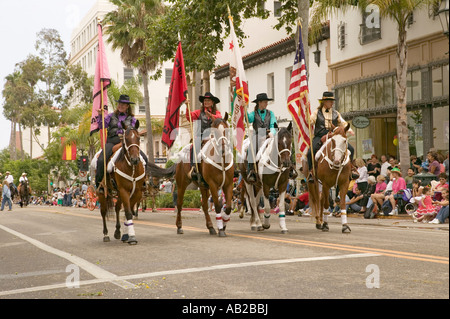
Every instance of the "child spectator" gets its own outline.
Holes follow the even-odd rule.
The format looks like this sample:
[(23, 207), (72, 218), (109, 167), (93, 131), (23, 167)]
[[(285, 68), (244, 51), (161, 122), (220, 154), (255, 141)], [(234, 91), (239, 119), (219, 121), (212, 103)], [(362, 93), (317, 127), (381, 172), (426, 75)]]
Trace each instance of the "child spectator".
[(449, 190), (445, 188), (442, 192), (442, 200), (440, 201), (434, 201), (433, 203), (439, 210), (436, 217), (431, 221), (430, 222), (430, 223), (435, 224), (443, 224), (445, 221), (449, 216)]
[(423, 191), (423, 195), (419, 201), (418, 202), (418, 207), (417, 211), (413, 214), (414, 222), (427, 222), (432, 220), (436, 214), (432, 199), (432, 192), (431, 187), (426, 186), (428, 187), (424, 187)]
[(387, 185), (386, 186), (385, 180), (385, 176), (380, 174), (377, 178), (377, 183), (375, 189), (375, 193), (372, 194), (371, 197), (372, 202), (375, 204), (374, 207), (373, 211), (374, 213), (378, 212), (379, 206), (381, 207), (385, 197), (385, 193)]

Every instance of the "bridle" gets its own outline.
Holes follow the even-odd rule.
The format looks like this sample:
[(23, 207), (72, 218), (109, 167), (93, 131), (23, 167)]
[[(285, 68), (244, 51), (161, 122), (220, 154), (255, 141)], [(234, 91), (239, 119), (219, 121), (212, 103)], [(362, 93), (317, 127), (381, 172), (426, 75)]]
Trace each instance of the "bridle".
[(138, 147), (138, 153), (140, 153), (140, 145), (136, 143), (131, 144), (127, 146), (127, 141), (126, 136), (129, 131), (133, 130), (136, 135), (137, 133), (136, 129), (129, 127), (125, 132), (122, 138), (122, 150), (124, 154), (124, 157), (129, 167), (131, 167), (132, 171), (131, 176), (120, 170), (113, 162), (114, 168), (114, 172), (131, 182), (133, 186), (130, 195), (131, 198), (134, 193), (136, 188), (136, 182), (140, 180), (145, 177), (145, 167), (143, 159), (140, 159), (144, 167), (144, 172), (140, 176), (134, 177), (136, 170), (136, 166), (131, 163), (129, 151), (131, 147)]
[[(279, 164), (280, 162), (280, 166), (276, 165), (273, 160), (271, 155), (269, 154), (270, 155), (263, 157), (262, 155), (260, 163), (266, 168), (267, 168), (275, 173), (279, 173), (278, 174), (274, 187), (274, 189), (278, 189), (278, 183), (281, 176), (289, 167), (282, 166), (281, 161), (281, 155), (285, 152), (287, 152), (289, 157), (291, 156), (291, 150), (285, 143), (285, 147), (281, 150), (279, 150), (278, 139), (278, 132), (273, 139), (273, 143), (276, 147), (275, 152), (276, 151), (278, 162)], [(262, 170), (260, 168), (259, 170), (259, 174), (262, 174)], [(274, 152), (274, 151), (271, 151), (271, 153)], [(261, 178), (262, 180), (262, 176), (260, 176)]]
[[(200, 152), (201, 157), (209, 164), (222, 171), (222, 175), (223, 179), (219, 189), (222, 188), (225, 183), (226, 177), (226, 172), (233, 167), (234, 163), (233, 158), (233, 154), (230, 147), (230, 141), (225, 134), (216, 139), (216, 134), (211, 133), (209, 141), (202, 148)], [(210, 150), (212, 146), (214, 153), (214, 157), (217, 156), (221, 158), (221, 162), (220, 165), (208, 156), (208, 152), (205, 150)], [(230, 162), (225, 168), (226, 159), (227, 156), (231, 158)], [(222, 147), (222, 151), (220, 153), (220, 147)]]

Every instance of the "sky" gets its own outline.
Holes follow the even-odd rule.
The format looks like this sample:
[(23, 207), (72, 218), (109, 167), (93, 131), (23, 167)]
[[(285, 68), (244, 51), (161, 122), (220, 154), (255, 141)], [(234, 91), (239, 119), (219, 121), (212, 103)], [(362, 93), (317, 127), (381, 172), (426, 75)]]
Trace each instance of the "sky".
[(49, 28), (56, 29), (64, 42), (67, 54), (70, 54), (70, 37), (73, 30), (88, 11), (97, 2), (95, 0), (0, 0), (0, 37), (3, 43), (0, 50), (0, 150), (8, 147), (10, 138), (11, 122), (3, 117), (3, 98), (1, 95), (5, 81), (5, 77), (13, 72), (16, 64), (26, 59), (28, 55), (37, 53), (34, 47), (37, 38), (36, 36), (38, 32), (45, 28)]

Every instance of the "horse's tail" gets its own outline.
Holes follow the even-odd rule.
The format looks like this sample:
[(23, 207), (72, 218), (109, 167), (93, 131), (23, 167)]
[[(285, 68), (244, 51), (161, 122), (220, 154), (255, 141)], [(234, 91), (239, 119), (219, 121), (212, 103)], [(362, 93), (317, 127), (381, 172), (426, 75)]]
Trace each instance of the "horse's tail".
[(155, 164), (149, 162), (150, 174), (152, 177), (161, 178), (169, 178), (174, 176), (176, 171), (176, 166), (178, 165), (173, 165), (170, 167), (166, 169), (160, 167)]
[(320, 205), (320, 199), (319, 184), (317, 180), (313, 181), (315, 182), (308, 182), (309, 200), (309, 206), (311, 207), (312, 211), (312, 217), (316, 217), (319, 215)]

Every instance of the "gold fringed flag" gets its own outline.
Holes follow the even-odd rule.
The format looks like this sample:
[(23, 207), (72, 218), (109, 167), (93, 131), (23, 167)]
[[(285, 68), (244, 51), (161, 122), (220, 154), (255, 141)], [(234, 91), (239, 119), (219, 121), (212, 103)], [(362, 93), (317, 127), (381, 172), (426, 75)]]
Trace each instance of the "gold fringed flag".
[(304, 52), (301, 33), (301, 27), (299, 24), (299, 40), (292, 72), (287, 103), (287, 107), (299, 129), (298, 144), (299, 152), (302, 154), (306, 154), (311, 144), (308, 122), (311, 115), (307, 74)]

